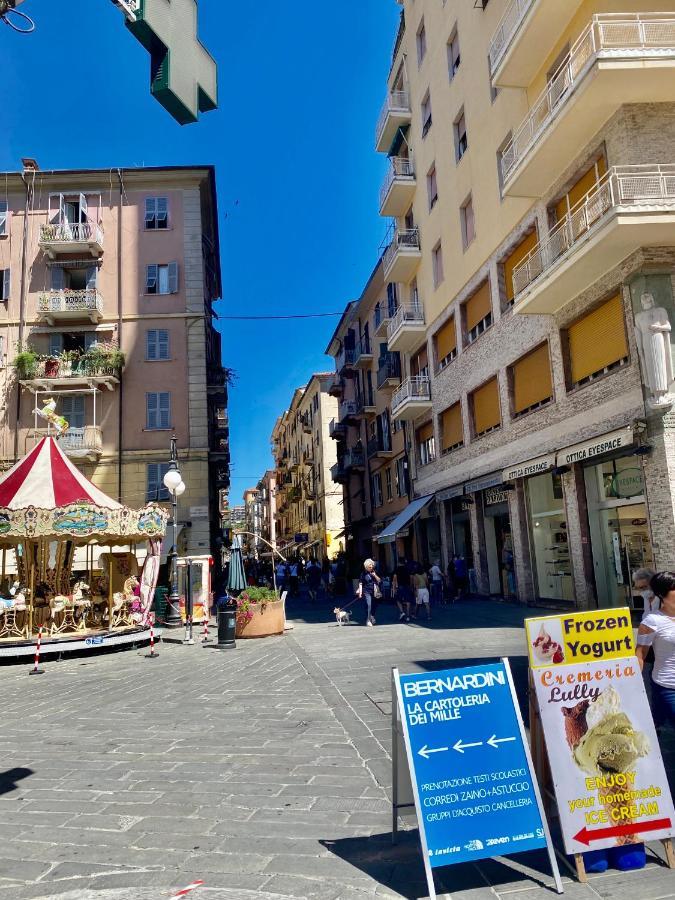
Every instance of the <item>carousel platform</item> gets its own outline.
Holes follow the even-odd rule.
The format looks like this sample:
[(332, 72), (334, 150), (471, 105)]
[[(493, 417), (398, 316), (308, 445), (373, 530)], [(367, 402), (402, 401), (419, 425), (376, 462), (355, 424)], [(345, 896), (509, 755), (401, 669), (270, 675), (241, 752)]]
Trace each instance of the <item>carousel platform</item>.
[[(95, 653), (112, 648), (131, 647), (149, 642), (150, 638), (150, 627), (142, 625), (137, 627), (107, 631), (78, 632), (77, 634), (65, 634), (42, 637), (40, 658), (56, 655)], [(0, 640), (0, 660), (7, 660), (33, 657), (35, 652), (35, 637), (31, 640), (20, 640), (4, 639)], [(160, 639), (161, 629), (155, 628), (155, 640)]]

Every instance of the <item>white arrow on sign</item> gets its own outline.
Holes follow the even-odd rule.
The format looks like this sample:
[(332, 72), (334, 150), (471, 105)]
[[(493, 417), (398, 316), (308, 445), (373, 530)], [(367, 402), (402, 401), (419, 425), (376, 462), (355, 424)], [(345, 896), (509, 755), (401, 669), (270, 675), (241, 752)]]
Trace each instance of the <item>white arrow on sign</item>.
[(483, 742), (469, 743), (462, 743), (461, 738), (453, 745), (453, 749), (463, 754), (465, 749), (475, 747), (482, 746)]
[(442, 747), (433, 749), (427, 747), (425, 744), (418, 752), (423, 758), (428, 759), (430, 754), (448, 751), (449, 747)]
[(517, 739), (514, 737), (509, 737), (500, 739), (496, 738), (496, 735), (492, 735), (492, 737), (486, 742), (495, 749), (499, 749), (499, 744), (506, 742), (511, 742)]

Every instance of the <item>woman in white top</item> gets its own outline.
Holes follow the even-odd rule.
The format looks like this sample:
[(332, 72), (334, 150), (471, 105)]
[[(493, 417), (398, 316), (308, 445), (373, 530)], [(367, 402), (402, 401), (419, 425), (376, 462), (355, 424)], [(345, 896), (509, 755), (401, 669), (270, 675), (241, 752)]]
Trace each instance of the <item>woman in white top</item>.
[(644, 621), (645, 617), (651, 613), (658, 611), (660, 604), (660, 600), (654, 593), (650, 586), (651, 580), (655, 574), (652, 570), (644, 568), (640, 568), (633, 573), (632, 578), (634, 590), (642, 596), (643, 600), (643, 611), (641, 621)]
[(654, 650), (654, 665), (652, 673), (652, 708), (656, 727), (669, 723), (675, 729), (675, 574), (671, 572), (660, 572), (651, 579), (651, 588), (660, 601), (660, 609), (645, 616), (639, 628), (636, 652), (642, 669), (650, 647)]

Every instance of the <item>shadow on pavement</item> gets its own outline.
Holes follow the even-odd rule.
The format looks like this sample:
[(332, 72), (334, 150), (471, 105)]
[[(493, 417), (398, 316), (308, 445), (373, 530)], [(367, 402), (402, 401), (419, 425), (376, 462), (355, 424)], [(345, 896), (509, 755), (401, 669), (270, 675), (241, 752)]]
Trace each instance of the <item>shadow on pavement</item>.
[(23, 768), (14, 768), (0, 773), (0, 795), (9, 793), (19, 788), (18, 782), (34, 774), (33, 769)]

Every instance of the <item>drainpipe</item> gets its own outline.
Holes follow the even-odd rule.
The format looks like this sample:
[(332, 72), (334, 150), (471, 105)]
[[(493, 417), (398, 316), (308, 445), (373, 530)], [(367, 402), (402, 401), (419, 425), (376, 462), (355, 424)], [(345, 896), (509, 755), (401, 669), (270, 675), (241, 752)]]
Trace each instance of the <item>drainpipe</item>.
[[(28, 219), (33, 191), (23, 171), (21, 177), (24, 183), (26, 196), (24, 218), (21, 267), (21, 278), (18, 338), (20, 347), (23, 343), (26, 301), (28, 261), (27, 257), (28, 235)], [(19, 459), (19, 438), (21, 415), (21, 386), (17, 383), (16, 427), (14, 431), (14, 461)]]
[[(118, 343), (121, 351), (122, 347), (122, 337), (123, 315), (122, 309), (123, 291), (122, 283), (123, 267), (122, 237), (123, 233), (122, 227), (123, 197), (124, 187), (121, 169), (117, 168), (119, 184), (118, 217), (117, 228), (117, 283)], [(123, 480), (122, 476), (123, 418), (123, 398), (124, 372), (122, 368), (119, 374), (118, 432), (118, 502), (122, 503)]]

